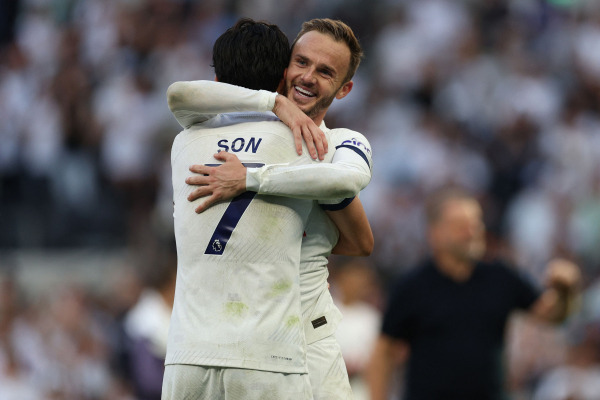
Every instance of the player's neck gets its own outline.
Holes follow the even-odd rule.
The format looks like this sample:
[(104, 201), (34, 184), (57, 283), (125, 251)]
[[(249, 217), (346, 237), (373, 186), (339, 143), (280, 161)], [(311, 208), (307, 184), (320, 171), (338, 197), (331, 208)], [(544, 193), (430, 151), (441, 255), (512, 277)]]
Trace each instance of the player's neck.
[(325, 115), (323, 114), (324, 115), (320, 115), (313, 118), (312, 119), (315, 124), (315, 126), (316, 124), (319, 128), (322, 123)]

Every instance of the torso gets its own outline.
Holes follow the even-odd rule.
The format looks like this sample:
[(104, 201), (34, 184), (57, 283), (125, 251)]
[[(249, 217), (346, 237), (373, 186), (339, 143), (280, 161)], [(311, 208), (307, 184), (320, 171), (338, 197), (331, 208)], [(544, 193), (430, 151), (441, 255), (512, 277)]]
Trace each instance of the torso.
[(217, 204), (199, 215), (193, 211), (198, 204), (188, 202), (186, 198), (192, 189), (184, 183), (189, 173), (188, 166), (199, 163), (216, 163), (212, 155), (225, 146), (243, 162), (267, 164), (287, 162), (298, 159), (292, 137), (282, 123), (271, 121), (230, 125), (231, 120), (218, 121), (213, 119), (201, 126), (194, 126), (182, 132), (175, 140), (172, 151), (175, 231), (178, 255), (178, 271), (175, 298), (166, 359), (167, 364), (188, 364), (256, 369), (290, 373), (305, 372), (304, 340), (299, 297), (299, 270), (301, 237), (312, 206), (311, 201), (272, 196), (249, 195), (238, 201)]

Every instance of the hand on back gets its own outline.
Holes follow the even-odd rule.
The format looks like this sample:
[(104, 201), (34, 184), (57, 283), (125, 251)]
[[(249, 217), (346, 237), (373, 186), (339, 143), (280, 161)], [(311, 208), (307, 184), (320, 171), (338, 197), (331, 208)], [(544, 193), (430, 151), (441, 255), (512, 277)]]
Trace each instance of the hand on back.
[(198, 187), (192, 191), (188, 197), (188, 201), (194, 201), (205, 196), (209, 196), (194, 210), (199, 214), (214, 204), (220, 201), (228, 200), (242, 193), (246, 190), (246, 167), (241, 163), (236, 155), (224, 151), (214, 154), (214, 158), (225, 163), (219, 166), (195, 165), (190, 166), (190, 171), (196, 173), (185, 180), (188, 185), (194, 185)]

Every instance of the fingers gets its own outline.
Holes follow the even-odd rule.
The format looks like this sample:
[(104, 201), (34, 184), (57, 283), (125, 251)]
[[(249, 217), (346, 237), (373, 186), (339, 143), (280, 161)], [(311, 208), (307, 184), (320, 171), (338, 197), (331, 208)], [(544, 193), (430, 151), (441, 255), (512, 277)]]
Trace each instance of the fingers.
[(314, 139), (312, 133), (307, 129), (303, 129), (302, 131), (302, 135), (306, 144), (308, 151), (310, 155), (313, 159), (317, 159), (318, 155), (318, 152), (316, 147), (315, 146)]
[(320, 161), (324, 160), (324, 157), (327, 152), (327, 142), (324, 134), (321, 130), (317, 128), (315, 132), (311, 133), (314, 139)]
[(316, 127), (311, 130), (304, 131), (305, 133), (304, 138), (311, 155), (313, 159), (325, 160), (323, 159), (328, 150), (328, 145), (326, 137), (322, 130)]
[(193, 175), (186, 178), (185, 183), (189, 185), (206, 185), (210, 183), (208, 174), (205, 174), (201, 175)]
[(302, 137), (301, 130), (298, 128), (293, 128), (292, 131), (294, 137), (294, 141), (296, 149), (298, 155), (302, 155)]
[(190, 171), (198, 174), (208, 175), (210, 172), (211, 167), (204, 165), (193, 165), (189, 167), (189, 169)]
[(218, 201), (218, 197), (219, 196), (213, 195), (209, 197), (196, 208), (195, 211), (198, 214), (200, 214), (211, 206)]
[(202, 197), (212, 194), (212, 189), (206, 186), (200, 186), (192, 191), (188, 196), (187, 199), (191, 202)]
[(324, 132), (319, 128), (316, 130), (318, 131), (318, 135), (320, 136), (322, 144), (323, 144), (323, 149), (324, 153), (322, 154), (326, 154), (328, 151), (328, 142)]
[(238, 160), (238, 157), (232, 153), (231, 153), (224, 151), (220, 151), (216, 153), (215, 153), (213, 157), (218, 160), (223, 161), (225, 162), (234, 160)]

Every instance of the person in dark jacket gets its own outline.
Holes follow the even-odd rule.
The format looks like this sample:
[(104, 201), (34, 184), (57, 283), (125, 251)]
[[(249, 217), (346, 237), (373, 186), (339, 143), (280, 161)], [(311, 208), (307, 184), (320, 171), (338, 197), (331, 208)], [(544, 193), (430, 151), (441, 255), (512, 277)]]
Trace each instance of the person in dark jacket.
[(572, 310), (580, 278), (579, 267), (566, 259), (552, 259), (547, 266), (546, 288), (542, 290), (519, 270), (499, 261), (482, 261), (485, 250), (485, 229), (480, 205), (476, 199), (465, 192), (455, 188), (446, 188), (431, 196), (426, 205), (428, 241), (432, 254), (422, 264), (402, 276), (391, 291), (384, 315), (380, 337), (376, 344), (368, 371), (368, 379), (372, 400), (388, 399), (391, 377), (398, 354), (407, 355), (406, 374), (403, 382), (404, 400), (505, 400), (502, 356), (506, 324), (513, 311), (524, 310), (541, 319), (556, 323), (563, 321)]

